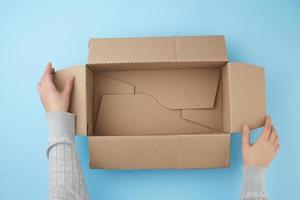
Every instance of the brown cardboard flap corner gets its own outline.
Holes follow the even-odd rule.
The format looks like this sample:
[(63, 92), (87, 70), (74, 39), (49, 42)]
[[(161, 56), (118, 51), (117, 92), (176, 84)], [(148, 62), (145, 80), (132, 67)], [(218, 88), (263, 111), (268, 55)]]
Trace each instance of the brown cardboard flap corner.
[(262, 125), (265, 114), (265, 103), (264, 72), (263, 68), (248, 64), (228, 62), (224, 36), (193, 36), (188, 37), (131, 38), (91, 39), (89, 43), (88, 65), (74, 66), (56, 72), (55, 83), (61, 89), (67, 76), (75, 76), (75, 83), (71, 98), (70, 112), (76, 113), (76, 135), (88, 135), (90, 147), (90, 168), (121, 169), (200, 168), (207, 168), (228, 167), (230, 154), (230, 133), (240, 131), (242, 123), (248, 123), (252, 129)]

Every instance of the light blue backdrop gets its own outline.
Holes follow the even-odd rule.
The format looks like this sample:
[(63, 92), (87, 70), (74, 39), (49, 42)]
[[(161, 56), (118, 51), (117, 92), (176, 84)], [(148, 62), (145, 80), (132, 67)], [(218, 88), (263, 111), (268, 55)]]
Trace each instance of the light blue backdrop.
[[(149, 1), (111, 1), (84, 1), (80, 2), (70, 1), (29, 1), (23, 2), (1, 1), (0, 6), (0, 121), (0, 199), (6, 200), (23, 199), (47, 199), (47, 161), (45, 151), (47, 143), (47, 130), (44, 115), (36, 89), (36, 85), (48, 61), (52, 61), (57, 69), (73, 64), (81, 64), (87, 61), (88, 39), (92, 37), (172, 36), (177, 35), (225, 35), (230, 60), (248, 62), (266, 67), (267, 95), (267, 107), (279, 132), (281, 141), (281, 150), (267, 173), (267, 190), (272, 200), (300, 199), (300, 170), (299, 166), (300, 138), (299, 124), (300, 74), (300, 1), (259, 0), (245, 1), (234, 0), (226, 1), (198, 1), (194, 0), (170, 1), (155, 0)], [(211, 170), (171, 170), (125, 171), (91, 170), (87, 167), (89, 158), (87, 139), (83, 137), (77, 138), (77, 144), (91, 200), (104, 199), (138, 200), (143, 199), (174, 199), (204, 200), (239, 199), (242, 181), (241, 169), (240, 134), (234, 134), (231, 141), (231, 168)]]

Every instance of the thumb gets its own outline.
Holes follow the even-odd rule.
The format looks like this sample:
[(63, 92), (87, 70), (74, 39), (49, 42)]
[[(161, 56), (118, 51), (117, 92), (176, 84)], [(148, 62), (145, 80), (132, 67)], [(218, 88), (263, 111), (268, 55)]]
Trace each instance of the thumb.
[(70, 77), (72, 78), (68, 78), (65, 84), (63, 91), (64, 94), (69, 96), (71, 93), (74, 83), (74, 77)]
[(245, 148), (249, 148), (250, 146), (250, 129), (248, 125), (246, 124), (244, 124), (242, 128), (242, 146), (243, 150)]

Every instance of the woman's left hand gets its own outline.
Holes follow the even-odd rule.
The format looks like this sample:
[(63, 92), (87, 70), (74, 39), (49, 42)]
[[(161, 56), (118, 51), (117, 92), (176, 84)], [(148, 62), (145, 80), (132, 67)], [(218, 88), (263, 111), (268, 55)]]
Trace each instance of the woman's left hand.
[(69, 107), (70, 99), (70, 97), (72, 90), (74, 82), (74, 77), (70, 77), (66, 82), (63, 90), (59, 91), (55, 86), (53, 80), (55, 73), (54, 68), (53, 68), (51, 63), (49, 63), (46, 67), (45, 71), (40, 81), (37, 85), (37, 87), (40, 97), (42, 103), (46, 112), (67, 112)]

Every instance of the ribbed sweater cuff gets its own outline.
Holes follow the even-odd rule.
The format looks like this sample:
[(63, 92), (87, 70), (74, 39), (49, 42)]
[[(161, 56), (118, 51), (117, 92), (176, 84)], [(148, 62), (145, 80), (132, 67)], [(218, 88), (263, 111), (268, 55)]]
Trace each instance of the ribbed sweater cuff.
[(75, 133), (75, 114), (67, 112), (46, 112), (45, 115), (48, 125), (48, 135), (50, 140), (50, 138), (65, 137), (70, 137), (70, 138), (74, 137)]
[(244, 188), (242, 189), (246, 192), (264, 192), (265, 179), (265, 175), (266, 167), (247, 166), (243, 166), (244, 184)]

